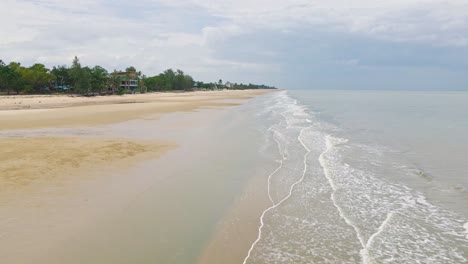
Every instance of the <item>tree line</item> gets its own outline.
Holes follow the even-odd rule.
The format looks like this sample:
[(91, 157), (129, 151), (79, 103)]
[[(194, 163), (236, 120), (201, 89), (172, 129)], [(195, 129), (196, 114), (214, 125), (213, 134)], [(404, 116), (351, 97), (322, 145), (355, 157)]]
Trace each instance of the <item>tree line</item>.
[[(24, 67), (18, 62), (11, 62), (7, 64), (0, 59), (0, 93), (9, 94), (13, 93), (20, 94), (29, 94), (59, 92), (75, 94), (89, 95), (102, 94), (122, 94), (126, 93), (182, 90), (205, 89), (264, 89), (275, 88), (265, 85), (243, 84), (232, 83), (228, 82), (224, 83), (220, 80), (216, 82), (205, 83), (200, 81), (195, 81), (190, 75), (186, 74), (181, 70), (168, 69), (161, 73), (155, 76), (147, 76), (138, 71), (132, 66), (126, 68), (125, 71), (116, 71), (110, 72), (100, 66), (89, 67), (81, 65), (79, 59), (75, 57), (71, 66), (63, 65), (55, 66), (51, 69), (46, 68), (43, 64), (37, 63), (29, 67)], [(123, 84), (127, 80), (132, 80), (137, 83), (137, 90), (130, 90)]]

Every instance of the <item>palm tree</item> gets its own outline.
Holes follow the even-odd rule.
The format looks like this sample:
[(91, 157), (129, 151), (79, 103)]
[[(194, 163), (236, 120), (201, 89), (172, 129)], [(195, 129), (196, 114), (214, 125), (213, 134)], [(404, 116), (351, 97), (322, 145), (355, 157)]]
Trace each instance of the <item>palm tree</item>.
[(117, 71), (115, 69), (114, 72), (109, 75), (108, 83), (108, 87), (109, 87), (113, 95), (114, 94), (118, 91), (118, 90), (120, 86), (121, 80), (120, 76), (119, 76)]

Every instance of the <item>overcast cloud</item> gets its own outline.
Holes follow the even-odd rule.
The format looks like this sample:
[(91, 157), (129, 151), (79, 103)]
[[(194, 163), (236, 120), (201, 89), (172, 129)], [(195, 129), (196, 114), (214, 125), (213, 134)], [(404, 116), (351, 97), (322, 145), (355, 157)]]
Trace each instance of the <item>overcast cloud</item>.
[(133, 1), (89, 0), (70, 1), (52, 0), (1, 0), (0, 5), (0, 59), (7, 61), (19, 61), (28, 66), (37, 62), (50, 66), (71, 63), (73, 56), (78, 55), (83, 65), (100, 65), (110, 70), (134, 66), (148, 75), (154, 75), (167, 68), (181, 68), (198, 80), (213, 81), (220, 79), (236, 82), (264, 83), (286, 88), (381, 89), (468, 89), (468, 0), (395, 0), (387, 1), (365, 0), (288, 1), (280, 0), (244, 0), (230, 1), (208, 0), (137, 0)]

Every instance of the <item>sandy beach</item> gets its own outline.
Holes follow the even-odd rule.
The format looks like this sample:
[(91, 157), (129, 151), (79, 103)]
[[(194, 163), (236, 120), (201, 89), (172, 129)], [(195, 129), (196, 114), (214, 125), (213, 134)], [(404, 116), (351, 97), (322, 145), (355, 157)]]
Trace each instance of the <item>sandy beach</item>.
[[(43, 96), (16, 96), (0, 97), (0, 157), (3, 161), (0, 165), (0, 257), (9, 263), (46, 263), (33, 261), (39, 259), (49, 262), (51, 251), (57, 248), (63, 240), (72, 237), (81, 230), (93, 225), (113, 210), (122, 210), (122, 204), (126, 204), (145, 190), (146, 186), (154, 180), (149, 176), (138, 176), (130, 171), (144, 161), (155, 160), (179, 147), (179, 142), (161, 132), (156, 139), (144, 139), (106, 134), (94, 135), (90, 129), (137, 120), (156, 122), (165, 115), (175, 113), (188, 113), (205, 109), (221, 109), (242, 104), (246, 100), (269, 91), (233, 91), (147, 94), (97, 97)], [(195, 125), (173, 124), (174, 130), (181, 132)], [(73, 129), (78, 129), (87, 135), (76, 134)], [(208, 259), (202, 263), (215, 263)], [(217, 248), (212, 242), (210, 248)], [(59, 129), (73, 132), (63, 132)], [(203, 258), (208, 258), (205, 252)]]
[(253, 96), (268, 92), (264, 90), (226, 91), (206, 91), (182, 93), (158, 93), (117, 96), (80, 97), (63, 95), (59, 96), (36, 95), (32, 96), (10, 96), (0, 97), (0, 117), (1, 121), (0, 130), (23, 129), (50, 127), (71, 127), (110, 124), (133, 119), (144, 116), (184, 111), (193, 111), (202, 107), (225, 106), (233, 106), (237, 103), (220, 103), (221, 100), (249, 99)]
[[(222, 107), (239, 105), (241, 103), (219, 102), (223, 100), (231, 100), (248, 99), (267, 91), (230, 91), (140, 94), (119, 96), (105, 96), (91, 97), (34, 95), (30, 96), (8, 96), (0, 97), (0, 131), (21, 130), (40, 128), (85, 127), (116, 123), (147, 116), (156, 119), (163, 114), (178, 112), (188, 112), (207, 107)], [(0, 164), (1, 178), (0, 191), (30, 184), (45, 177), (54, 178), (58, 175), (72, 169), (82, 169), (116, 161), (127, 160), (144, 154), (165, 152), (168, 148), (176, 146), (175, 142), (147, 142), (135, 140), (124, 139), (81, 137), (24, 137), (18, 138), (0, 137), (0, 158), (4, 161)]]

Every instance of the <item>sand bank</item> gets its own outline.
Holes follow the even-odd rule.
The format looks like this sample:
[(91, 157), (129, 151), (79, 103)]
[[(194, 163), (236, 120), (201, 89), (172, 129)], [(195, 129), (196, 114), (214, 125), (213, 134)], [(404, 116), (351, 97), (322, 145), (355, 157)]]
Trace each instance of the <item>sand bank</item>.
[(272, 90), (225, 90), (221, 91), (206, 91), (184, 92), (164, 92), (140, 94), (132, 94), (88, 97), (71, 95), (18, 95), (0, 96), (0, 110), (42, 109), (58, 108), (79, 106), (92, 105), (122, 104), (133, 103), (143, 103), (164, 101), (169, 102), (203, 101), (229, 99), (247, 99), (253, 96), (265, 93)]
[(96, 138), (76, 137), (34, 137), (30, 138), (0, 138), (0, 172), (0, 193), (4, 194), (5, 192), (30, 187), (31, 185), (53, 181), (59, 181), (61, 177), (69, 176), (79, 170), (85, 171), (95, 168), (104, 164), (117, 162), (121, 166), (130, 165), (132, 163), (149, 156), (159, 156), (175, 146), (175, 143), (168, 142), (148, 141), (140, 141), (124, 139)]
[(60, 96), (14, 96), (0, 97), (0, 130), (23, 129), (50, 127), (70, 127), (100, 125), (121, 122), (145, 116), (184, 111), (192, 111), (202, 107), (225, 106), (239, 105), (235, 103), (223, 103), (219, 100), (245, 99), (268, 92), (267, 90), (247, 90), (245, 91), (218, 91), (174, 93), (158, 93), (115, 96), (82, 97)]

